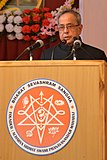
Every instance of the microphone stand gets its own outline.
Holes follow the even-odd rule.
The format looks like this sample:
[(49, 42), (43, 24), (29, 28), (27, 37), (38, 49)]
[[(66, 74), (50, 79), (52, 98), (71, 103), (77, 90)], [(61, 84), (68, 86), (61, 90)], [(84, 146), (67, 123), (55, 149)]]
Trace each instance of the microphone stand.
[[(26, 48), (22, 53), (18, 55), (18, 58), (17, 56), (15, 60), (19, 60), (23, 55), (29, 52), (30, 61), (34, 60), (33, 59), (33, 53), (30, 51), (36, 48), (35, 47), (31, 45), (31, 46)], [(40, 40), (36, 40), (39, 41), (39, 42), (41, 46), (39, 47), (37, 48), (43, 47), (43, 45), (46, 46), (50, 44), (50, 42), (55, 42), (57, 40), (56, 36), (54, 39), (53, 37), (49, 43), (43, 44), (41, 45)], [(35, 45), (36, 45), (36, 44), (35, 43)]]
[(73, 60), (76, 60), (76, 56), (75, 52), (76, 50), (74, 46), (70, 52), (70, 54), (66, 57), (64, 58), (66, 59), (70, 57), (71, 56), (73, 56)]
[(31, 49), (29, 53), (30, 61), (34, 60), (33, 59), (33, 55), (31, 51)]
[(76, 56), (75, 51), (76, 51), (74, 47), (73, 47), (72, 51), (71, 51), (73, 56), (73, 60), (76, 60)]

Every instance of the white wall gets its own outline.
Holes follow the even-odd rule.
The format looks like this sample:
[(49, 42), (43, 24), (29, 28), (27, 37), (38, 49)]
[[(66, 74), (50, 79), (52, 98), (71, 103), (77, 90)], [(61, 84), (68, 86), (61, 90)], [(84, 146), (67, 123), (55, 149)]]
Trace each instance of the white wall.
[(84, 42), (94, 46), (101, 49), (105, 51), (105, 52), (107, 56), (107, 0), (80, 0), (81, 12), (83, 13), (81, 13), (83, 17), (83, 31), (82, 35)]

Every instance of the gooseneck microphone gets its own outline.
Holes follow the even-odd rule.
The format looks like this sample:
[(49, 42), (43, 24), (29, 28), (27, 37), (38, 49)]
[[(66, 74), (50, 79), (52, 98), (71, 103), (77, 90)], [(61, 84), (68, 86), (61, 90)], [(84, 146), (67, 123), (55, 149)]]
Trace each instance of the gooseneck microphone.
[(75, 51), (79, 48), (81, 47), (82, 43), (77, 37), (73, 37), (73, 43), (72, 48), (69, 55), (66, 57), (64, 58), (66, 59), (70, 57), (71, 56), (73, 56), (73, 60), (77, 60), (76, 59)]
[(77, 49), (81, 47), (82, 44), (80, 40), (78, 39), (77, 38), (77, 37), (72, 38), (74, 39), (73, 46), (73, 48)]
[(33, 59), (31, 51), (35, 49), (40, 48), (44, 46), (44, 42), (41, 40), (37, 40), (36, 42), (25, 49), (15, 60), (16, 60), (20, 59), (25, 52), (29, 52), (30, 50), (30, 55), (29, 53), (30, 57), (30, 61), (31, 60)]
[(77, 60), (76, 59), (75, 51), (79, 48), (80, 48), (82, 44), (80, 40), (78, 39), (77, 38), (77, 37), (72, 38), (74, 39), (73, 45), (72, 48), (71, 53), (73, 56), (73, 60)]
[(37, 40), (35, 43), (30, 46), (26, 48), (26, 51), (30, 51), (34, 49), (43, 47), (44, 43), (42, 40)]
[(67, 42), (64, 38), (61, 42), (62, 42), (65, 46)]

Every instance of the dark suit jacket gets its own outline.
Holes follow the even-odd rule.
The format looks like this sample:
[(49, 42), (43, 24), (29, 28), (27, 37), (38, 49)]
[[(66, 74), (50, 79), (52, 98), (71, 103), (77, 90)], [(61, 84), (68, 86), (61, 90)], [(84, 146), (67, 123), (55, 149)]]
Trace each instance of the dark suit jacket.
[[(59, 44), (53, 47), (49, 48), (46, 50), (44, 50), (40, 58), (42, 60), (63, 60), (68, 59), (66, 60), (71, 60), (73, 59), (73, 55), (71, 55), (71, 50), (73, 49), (69, 46), (62, 43)], [(77, 49), (75, 53), (77, 61), (78, 60), (103, 60), (107, 61), (107, 58), (104, 52), (103, 50), (102, 52), (102, 50), (86, 44), (82, 43), (81, 47)]]

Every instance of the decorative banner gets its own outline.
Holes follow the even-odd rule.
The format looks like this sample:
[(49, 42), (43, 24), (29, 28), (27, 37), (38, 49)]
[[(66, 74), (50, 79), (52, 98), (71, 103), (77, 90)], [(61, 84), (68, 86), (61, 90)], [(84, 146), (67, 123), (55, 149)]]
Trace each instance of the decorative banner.
[(74, 100), (72, 96), (66, 88), (60, 84), (58, 82), (47, 79), (37, 79), (28, 82), (23, 85), (19, 88), (17, 90), (13, 95), (8, 105), (7, 112), (7, 126), (10, 134), (12, 138), (19, 147), (24, 150), (30, 153), (37, 155), (46, 155), (54, 153), (58, 151), (64, 147), (70, 140), (73, 136), (76, 129), (77, 123), (77, 108)]

